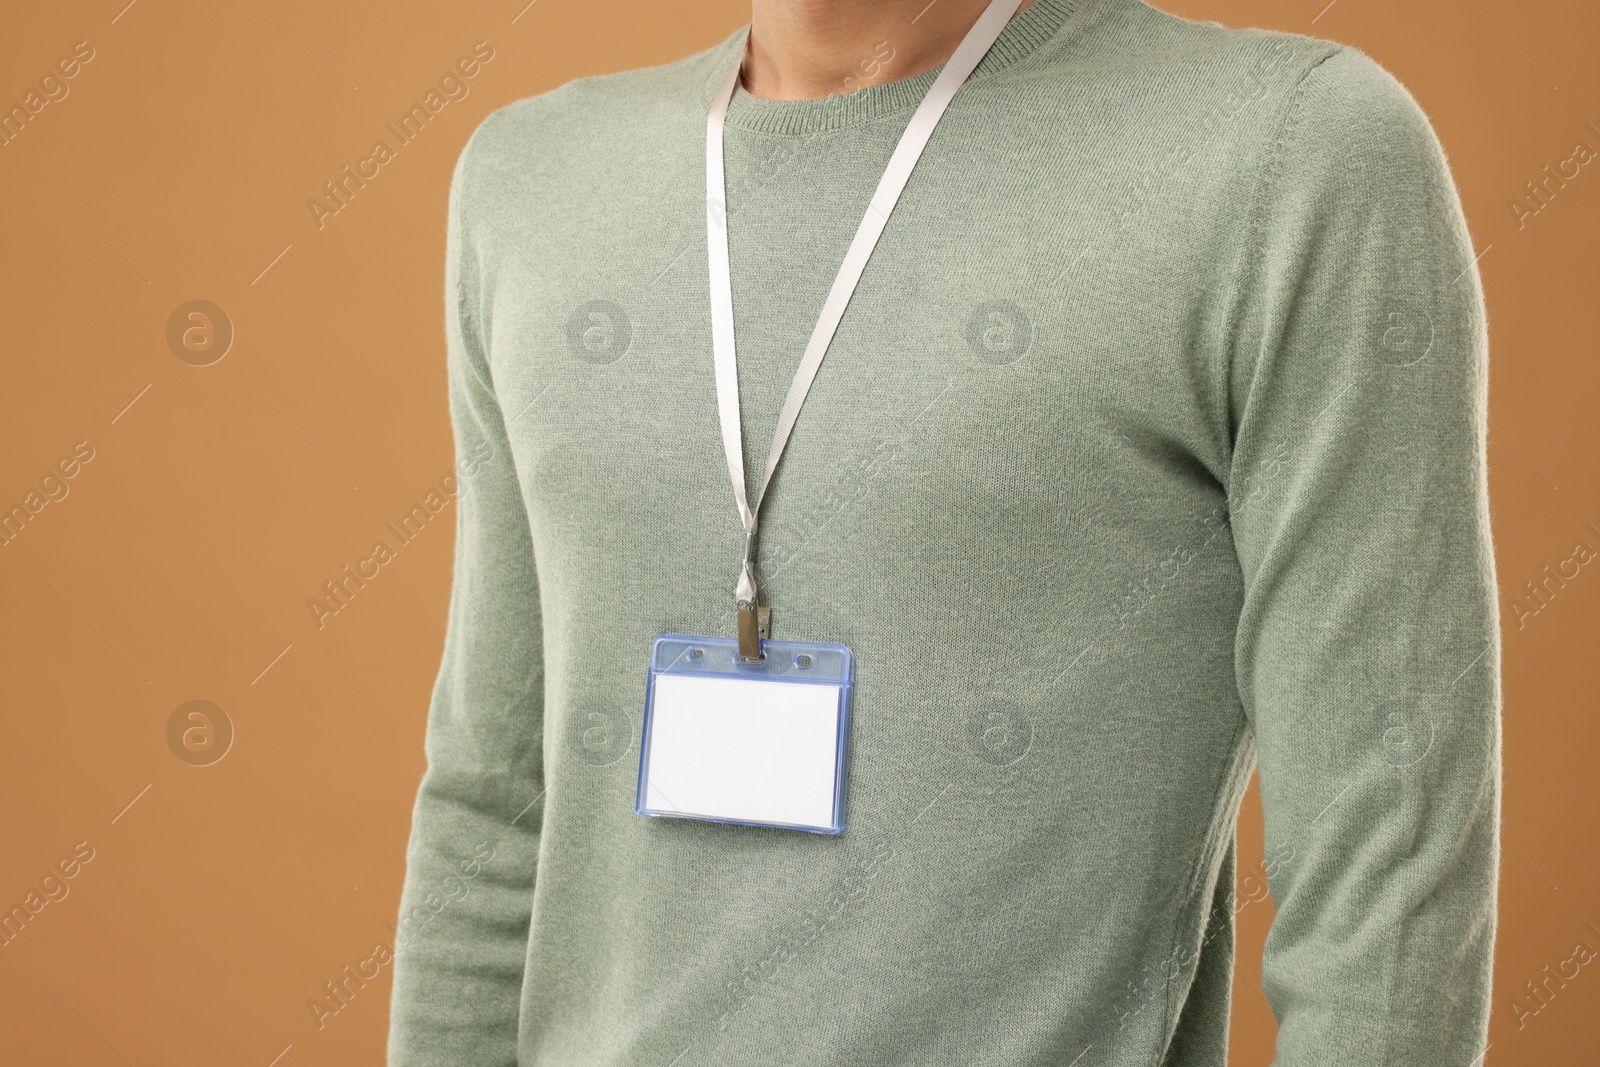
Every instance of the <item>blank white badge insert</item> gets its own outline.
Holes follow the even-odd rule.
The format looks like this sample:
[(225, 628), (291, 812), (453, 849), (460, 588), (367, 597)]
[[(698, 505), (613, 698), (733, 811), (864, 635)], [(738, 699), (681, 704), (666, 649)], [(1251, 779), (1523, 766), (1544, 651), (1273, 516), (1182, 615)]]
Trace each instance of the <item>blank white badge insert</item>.
[(650, 813), (825, 830), (835, 825), (844, 716), (844, 686), (713, 674), (662, 673), (654, 676), (649, 722), (647, 762), (639, 808)]

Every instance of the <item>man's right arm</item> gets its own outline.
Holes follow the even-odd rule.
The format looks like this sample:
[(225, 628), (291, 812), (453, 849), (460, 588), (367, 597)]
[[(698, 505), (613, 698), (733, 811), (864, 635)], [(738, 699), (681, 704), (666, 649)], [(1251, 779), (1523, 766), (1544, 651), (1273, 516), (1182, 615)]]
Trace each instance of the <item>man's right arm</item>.
[(479, 282), (469, 161), (476, 135), (459, 158), (451, 188), (447, 235), (445, 320), (450, 407), (458, 460), (457, 525), (453, 588), (442, 663), (432, 695), (426, 734), (427, 769), (416, 798), (396, 940), (388, 1060), (391, 1067), (515, 1065), (518, 1018), (543, 807), (543, 681), (540, 601), (530, 527), (479, 329)]

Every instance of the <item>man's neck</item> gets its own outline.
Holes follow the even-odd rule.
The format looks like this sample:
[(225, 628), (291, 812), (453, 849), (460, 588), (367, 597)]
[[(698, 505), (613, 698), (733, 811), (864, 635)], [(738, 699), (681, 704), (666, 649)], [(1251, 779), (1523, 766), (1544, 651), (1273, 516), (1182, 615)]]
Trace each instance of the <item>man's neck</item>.
[[(751, 95), (771, 99), (815, 99), (858, 90), (867, 85), (914, 76), (946, 62), (987, 5), (988, 0), (830, 0), (753, 0), (750, 35), (744, 61), (743, 86)], [(1019, 11), (1033, 1), (1022, 0)]]

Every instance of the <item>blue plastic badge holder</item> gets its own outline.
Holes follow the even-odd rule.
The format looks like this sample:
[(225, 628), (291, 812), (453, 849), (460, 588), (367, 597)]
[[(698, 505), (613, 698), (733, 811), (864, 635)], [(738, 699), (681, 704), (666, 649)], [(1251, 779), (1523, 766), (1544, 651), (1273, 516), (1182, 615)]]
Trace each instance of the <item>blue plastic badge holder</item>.
[(844, 645), (762, 640), (763, 662), (738, 662), (736, 639), (663, 634), (652, 641), (635, 810), (643, 815), (791, 829), (831, 835), (842, 833), (853, 672), (852, 652)]

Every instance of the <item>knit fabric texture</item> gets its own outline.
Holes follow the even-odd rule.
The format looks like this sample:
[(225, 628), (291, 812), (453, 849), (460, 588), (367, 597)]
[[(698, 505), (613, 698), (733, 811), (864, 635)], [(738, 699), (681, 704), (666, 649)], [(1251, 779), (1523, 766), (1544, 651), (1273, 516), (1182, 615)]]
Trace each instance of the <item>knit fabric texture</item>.
[[(1500, 798), (1500, 647), (1486, 479), (1487, 323), (1474, 251), (1441, 142), (1408, 89), (1363, 51), (1307, 36), (1185, 20), (1135, 0), (1038, 0), (1015, 16), (945, 113), (884, 232), (805, 402), (761, 513), (756, 572), (776, 639), (846, 643), (857, 660), (844, 833), (837, 837), (635, 814), (648, 647), (657, 633), (731, 636), (743, 535), (727, 474), (713, 388), (704, 195), (706, 111), (749, 31), (662, 67), (580, 79), (493, 112), (462, 151), (449, 195), (445, 361), (460, 475), (453, 599), (427, 730), (397, 936), (388, 1061), (396, 1067), (887, 1067), (1220, 1067), (1225, 1062), (1236, 913), (1270, 894), (1275, 909), (1260, 984), (1279, 1022), (1276, 1067), (1475, 1065), (1486, 1041), (1496, 908)], [(820, 100), (769, 100), (736, 90), (726, 122), (727, 198), (746, 471), (759, 475), (783, 398), (837, 268), (900, 134), (938, 69), (893, 81), (894, 39), (861, 56), (864, 88)], [(1266, 857), (1238, 863), (1234, 823), (1252, 768), (1259, 765)]]

